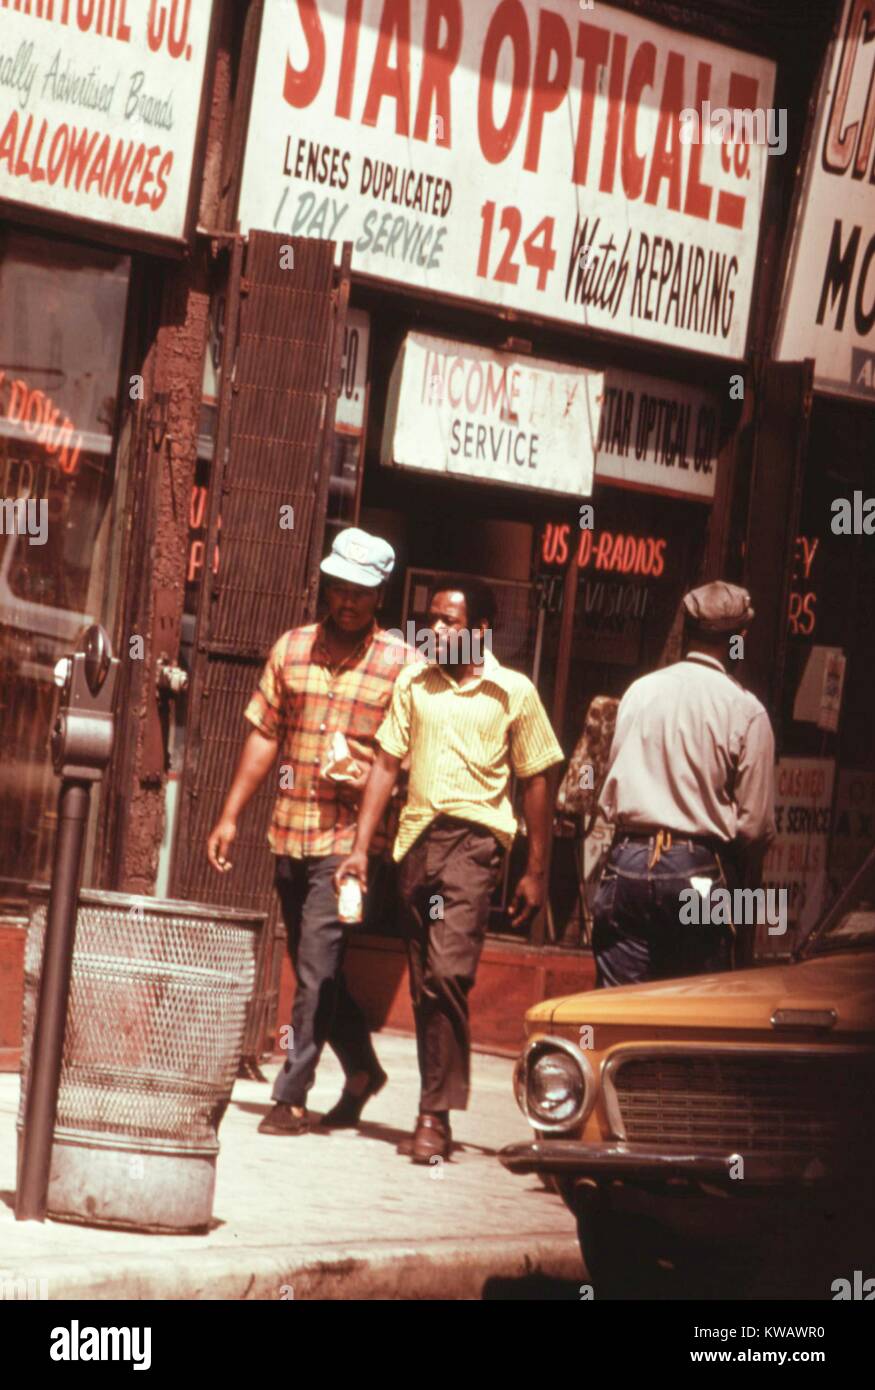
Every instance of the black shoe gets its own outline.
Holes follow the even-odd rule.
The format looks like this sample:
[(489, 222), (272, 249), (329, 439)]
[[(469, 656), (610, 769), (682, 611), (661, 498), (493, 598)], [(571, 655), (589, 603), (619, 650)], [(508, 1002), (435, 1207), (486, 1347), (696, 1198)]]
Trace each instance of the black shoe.
[(359, 1095), (355, 1095), (345, 1087), (339, 1100), (331, 1110), (323, 1116), (320, 1122), (321, 1127), (337, 1129), (357, 1127), (365, 1104), (384, 1087), (388, 1079), (387, 1074), (380, 1069), (369, 1080), (365, 1090)]
[(263, 1134), (280, 1135), (299, 1135), (309, 1132), (310, 1124), (309, 1114), (305, 1111), (303, 1115), (294, 1115), (291, 1105), (283, 1103), (276, 1103), (272, 1109), (262, 1120), (258, 1127), (258, 1132)]

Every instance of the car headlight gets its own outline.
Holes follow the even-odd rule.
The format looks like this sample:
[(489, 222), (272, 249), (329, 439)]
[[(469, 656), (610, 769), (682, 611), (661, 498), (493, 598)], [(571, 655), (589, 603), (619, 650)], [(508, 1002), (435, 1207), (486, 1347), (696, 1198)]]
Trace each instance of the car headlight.
[(579, 1048), (563, 1039), (539, 1038), (529, 1043), (517, 1066), (514, 1079), (517, 1102), (534, 1128), (548, 1131), (569, 1129), (580, 1123), (592, 1107), (595, 1096), (595, 1082), (591, 1065)]

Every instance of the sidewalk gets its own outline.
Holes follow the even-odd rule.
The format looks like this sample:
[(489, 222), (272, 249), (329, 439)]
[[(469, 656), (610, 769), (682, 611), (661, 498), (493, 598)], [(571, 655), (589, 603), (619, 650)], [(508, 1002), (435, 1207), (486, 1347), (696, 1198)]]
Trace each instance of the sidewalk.
[[(454, 1138), (465, 1146), (440, 1168), (417, 1167), (394, 1152), (398, 1139), (409, 1131), (417, 1109), (418, 1083), (414, 1041), (406, 1037), (380, 1034), (376, 1048), (391, 1080), (364, 1112), (362, 1129), (289, 1138), (257, 1135), (256, 1124), (270, 1106), (269, 1085), (239, 1080), (221, 1127), (213, 1229), (205, 1236), (158, 1236), (110, 1231), (59, 1223), (16, 1223), (13, 1214), (18, 1076), (0, 1074), (0, 1278), (47, 1278), (49, 1299), (251, 1299), (462, 1298), (532, 1296), (549, 1289), (577, 1299), (577, 1285), (585, 1278), (570, 1212), (534, 1178), (511, 1177), (494, 1157), (498, 1148), (531, 1134), (512, 1097), (512, 1061), (482, 1053), (473, 1056), (473, 1109), (454, 1116)], [(310, 1100), (311, 1111), (322, 1114), (339, 1096), (341, 1072), (327, 1049)], [(272, 1082), (278, 1066), (266, 1068)]]

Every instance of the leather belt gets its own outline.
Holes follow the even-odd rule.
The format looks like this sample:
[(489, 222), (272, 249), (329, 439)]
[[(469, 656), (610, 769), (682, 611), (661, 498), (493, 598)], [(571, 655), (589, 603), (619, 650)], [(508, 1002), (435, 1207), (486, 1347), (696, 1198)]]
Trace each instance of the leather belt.
[(631, 827), (616, 826), (614, 836), (614, 843), (623, 838), (644, 842), (655, 841), (654, 849), (649, 862), (649, 868), (659, 861), (663, 850), (670, 850), (676, 843), (688, 842), (707, 849), (716, 855), (721, 851), (726, 851), (729, 847), (729, 843), (710, 836), (705, 836), (685, 831), (671, 830), (663, 826), (638, 826)]

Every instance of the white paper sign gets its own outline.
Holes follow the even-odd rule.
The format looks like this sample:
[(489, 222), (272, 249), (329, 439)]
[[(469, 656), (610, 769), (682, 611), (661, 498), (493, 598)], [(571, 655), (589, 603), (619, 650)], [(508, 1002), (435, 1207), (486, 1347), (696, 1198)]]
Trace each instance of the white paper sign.
[(825, 392), (871, 398), (875, 395), (875, 184), (873, 180), (872, 84), (875, 79), (875, 49), (871, 43), (871, 15), (867, 5), (845, 0), (836, 42), (831, 45), (826, 79), (817, 103), (817, 115), (788, 267), (775, 356), (781, 360), (815, 359), (814, 386)]
[(590, 496), (593, 472), (593, 443), (598, 426), (602, 374), (543, 360), (506, 353), (413, 332), (406, 337), (393, 370), (383, 437), (382, 463), (579, 496)]
[[(795, 940), (813, 925), (821, 911), (826, 883), (827, 859), (835, 768), (834, 760), (810, 758), (781, 758), (775, 767), (775, 809), (777, 837), (768, 850), (763, 869), (764, 885), (788, 890), (788, 923)], [(786, 937), (761, 935), (760, 942), (774, 941), (774, 949), (785, 950), (792, 944), (789, 931)]]
[(743, 109), (765, 113), (772, 99), (775, 65), (766, 59), (658, 25), (603, 3), (584, 8), (574, 0), (479, 0), (469, 3), (321, 0), (265, 0), (239, 207), (240, 226), (353, 242), (353, 269), (383, 279), (709, 354), (743, 357), (756, 261), (768, 146), (739, 128), (737, 143), (695, 138), (680, 113)]
[(116, 0), (113, 4), (70, 0), (46, 0), (13, 7), (9, 0), (0, 0), (0, 199), (153, 236), (178, 240), (184, 237), (213, 0)]
[(338, 433), (358, 435), (363, 431), (367, 381), (367, 371), (370, 329), (369, 315), (362, 310), (350, 309), (347, 314), (344, 339), (342, 380), (336, 406), (335, 429)]
[(720, 404), (716, 397), (695, 387), (659, 378), (609, 369), (605, 373), (599, 435), (596, 446), (596, 476), (628, 487), (709, 501), (714, 496), (719, 438)]

